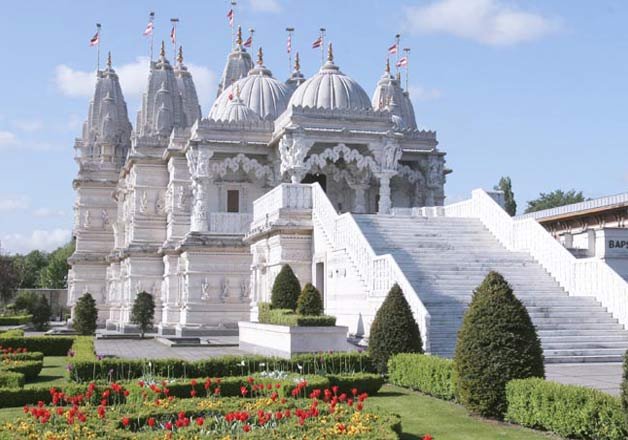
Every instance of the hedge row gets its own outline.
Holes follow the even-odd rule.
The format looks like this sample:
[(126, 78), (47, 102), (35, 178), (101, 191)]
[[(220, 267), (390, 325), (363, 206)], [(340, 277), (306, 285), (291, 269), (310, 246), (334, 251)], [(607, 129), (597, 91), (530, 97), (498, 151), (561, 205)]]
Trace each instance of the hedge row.
[(432, 396), (447, 400), (454, 400), (455, 394), (454, 369), (452, 360), (428, 355), (408, 353), (394, 355), (388, 362), (388, 367), (389, 381), (396, 385), (413, 389)]
[(345, 393), (349, 395), (351, 394), (353, 389), (357, 389), (360, 393), (365, 392), (369, 395), (374, 395), (378, 393), (385, 381), (381, 375), (373, 373), (354, 373), (356, 374), (340, 375), (328, 375), (326, 376), (329, 381), (330, 387), (336, 386), (340, 387), (338, 393)]
[(94, 338), (94, 336), (76, 336), (72, 345), (68, 353), (68, 357), (73, 358), (69, 361), (96, 361)]
[(24, 384), (24, 375), (21, 373), (9, 371), (3, 371), (0, 375), (0, 388), (22, 388)]
[(40, 361), (44, 361), (44, 355), (40, 352), (27, 352), (23, 353), (6, 353), (2, 355), (2, 359), (17, 360)]
[(628, 428), (625, 423), (620, 400), (615, 397), (597, 390), (577, 386), (560, 384), (536, 378), (509, 381), (506, 387), (506, 397), (509, 405), (504, 419), (527, 427), (551, 431), (564, 437), (587, 440), (591, 439), (624, 440), (628, 437)]
[(84, 361), (77, 359), (73, 359), (69, 367), (71, 380), (77, 382), (87, 382), (95, 380), (128, 380), (148, 375), (171, 378), (218, 377), (241, 376), (264, 371), (273, 371), (277, 370), (302, 374), (345, 374), (359, 372), (374, 372), (374, 366), (369, 356), (365, 353), (347, 353), (303, 354), (295, 356), (289, 360), (262, 356), (226, 356), (194, 361), (187, 361), (179, 359), (150, 359), (146, 360), (116, 359), (107, 358), (96, 361)]
[(3, 362), (0, 368), (0, 376), (7, 372), (21, 373), (23, 375), (24, 381), (28, 382), (38, 377), (43, 367), (43, 361), (36, 361), (30, 360), (20, 361), (22, 360), (16, 361), (11, 360)]
[(42, 352), (46, 356), (65, 356), (72, 345), (74, 341), (74, 337), (53, 336), (40, 336), (18, 337), (5, 337), (0, 334), (0, 346), (4, 348), (25, 348), (30, 352)]
[(27, 324), (32, 320), (32, 315), (14, 315), (12, 316), (0, 316), (0, 326), (21, 325)]
[(0, 331), (0, 337), (23, 337), (24, 335), (24, 330), (22, 329), (9, 329), (11, 330)]
[(271, 309), (269, 303), (259, 303), (258, 322), (265, 324), (281, 325), (293, 327), (299, 326), (302, 327), (325, 326), (335, 326), (336, 322), (336, 317), (324, 315), (316, 316), (309, 316), (296, 314), (293, 310), (287, 309)]

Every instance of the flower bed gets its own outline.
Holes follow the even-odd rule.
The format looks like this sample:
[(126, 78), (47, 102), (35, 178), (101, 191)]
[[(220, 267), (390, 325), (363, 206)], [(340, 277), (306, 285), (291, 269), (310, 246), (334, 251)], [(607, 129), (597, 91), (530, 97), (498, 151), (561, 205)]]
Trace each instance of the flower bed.
[(30, 381), (36, 378), (40, 373), (43, 367), (43, 361), (23, 360), (5, 359), (0, 362), (0, 372), (10, 372), (19, 373), (23, 375), (26, 382)]
[(315, 388), (305, 380), (298, 381), (288, 397), (281, 397), (276, 390), (282, 388), (282, 383), (251, 378), (241, 390), (239, 397), (224, 397), (223, 392), (226, 380), (215, 379), (206, 387), (207, 382), (197, 383), (205, 393), (204, 397), (191, 396), (187, 399), (180, 399), (172, 395), (164, 396), (164, 385), (140, 383), (130, 389), (112, 382), (103, 392), (94, 383), (83, 387), (83, 393), (69, 396), (54, 389), (50, 390), (51, 402), (49, 406), (42, 402), (34, 406), (24, 406), (24, 415), (17, 420), (0, 426), (0, 438), (105, 438), (111, 439), (196, 438), (234, 438), (269, 439), (332, 438), (349, 436), (364, 439), (396, 439), (401, 429), (399, 418), (385, 413), (370, 411), (366, 406), (368, 395), (356, 389), (349, 393), (341, 393), (338, 388)]
[(52, 336), (9, 337), (5, 337), (0, 334), (0, 347), (5, 348), (24, 348), (31, 352), (41, 352), (45, 356), (65, 356), (68, 351), (71, 347), (74, 341), (74, 337)]

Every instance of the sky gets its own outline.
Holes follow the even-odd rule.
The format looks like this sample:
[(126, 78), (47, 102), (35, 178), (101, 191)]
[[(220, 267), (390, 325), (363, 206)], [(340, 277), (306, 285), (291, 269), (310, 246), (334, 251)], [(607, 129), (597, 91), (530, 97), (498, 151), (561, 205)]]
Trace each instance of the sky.
[[(336, 63), (371, 95), (383, 71), (387, 50), (397, 33), (401, 33), (401, 46), (410, 48), (409, 85), (419, 127), (437, 131), (440, 149), (446, 152), (447, 166), (453, 170), (446, 183), (447, 203), (468, 198), (473, 188), (491, 189), (503, 175), (511, 177), (520, 213), (542, 191), (578, 189), (591, 198), (628, 191), (628, 2), (617, 0), (526, 0), (316, 0), (238, 0), (235, 21), (245, 29), (254, 28), (254, 49), (263, 45), (266, 64), (278, 79), (289, 76), (285, 27), (294, 27), (293, 48), (301, 52), (302, 70), (309, 77), (320, 67), (320, 52), (310, 48), (321, 26), (327, 28), (327, 40), (333, 42)], [(231, 33), (226, 16), (230, 6), (228, 0), (142, 1), (109, 0), (96, 2), (60, 0), (32, 1), (3, 3), (0, 18), (0, 52), (4, 60), (0, 76), (0, 238), (4, 252), (27, 252), (33, 249), (52, 250), (71, 239), (73, 192), (72, 181), (77, 172), (73, 149), (74, 138), (79, 136), (93, 88), (97, 51), (87, 45), (97, 22), (102, 24), (101, 63), (110, 49), (117, 69), (133, 123), (148, 74), (149, 41), (142, 35), (150, 11), (155, 11), (155, 51), (160, 40), (169, 40), (170, 17), (180, 18), (176, 35), (195, 80), (204, 116), (208, 113), (215, 96), (217, 83), (231, 45)]]

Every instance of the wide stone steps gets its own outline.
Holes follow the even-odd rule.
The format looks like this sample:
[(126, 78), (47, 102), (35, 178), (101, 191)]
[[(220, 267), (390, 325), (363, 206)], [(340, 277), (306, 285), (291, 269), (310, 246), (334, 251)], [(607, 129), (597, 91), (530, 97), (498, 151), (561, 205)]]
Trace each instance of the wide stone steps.
[(368, 215), (354, 215), (358, 224), (377, 254), (391, 254), (431, 313), (430, 340), (432, 352), (444, 356), (452, 356), (455, 349), (456, 337), (466, 309), (472, 298), (473, 292), (491, 269), (500, 272), (512, 286), (515, 294), (527, 308), (541, 340), (547, 362), (611, 362), (620, 360), (628, 346), (628, 333), (594, 297), (571, 297), (528, 253), (507, 251), (477, 219), (437, 217), (423, 218)]

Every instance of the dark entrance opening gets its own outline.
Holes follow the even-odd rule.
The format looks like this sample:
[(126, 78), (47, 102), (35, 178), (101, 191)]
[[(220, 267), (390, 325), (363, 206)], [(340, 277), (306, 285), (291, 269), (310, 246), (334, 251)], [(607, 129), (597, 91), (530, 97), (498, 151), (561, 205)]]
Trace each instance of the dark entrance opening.
[(318, 173), (314, 174), (307, 174), (304, 178), (301, 183), (308, 184), (314, 183), (315, 182), (319, 183), (323, 190), (324, 191), (326, 192), (326, 175)]

